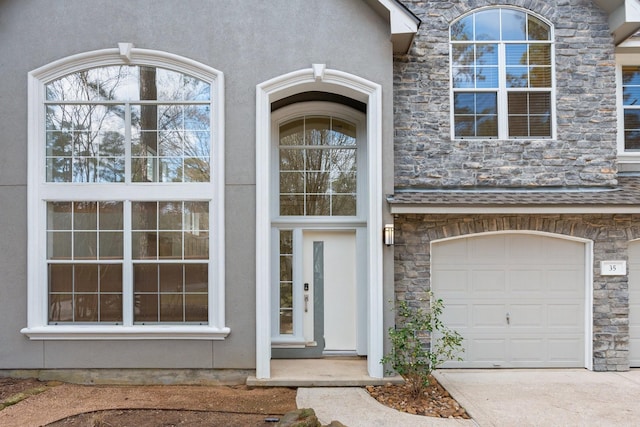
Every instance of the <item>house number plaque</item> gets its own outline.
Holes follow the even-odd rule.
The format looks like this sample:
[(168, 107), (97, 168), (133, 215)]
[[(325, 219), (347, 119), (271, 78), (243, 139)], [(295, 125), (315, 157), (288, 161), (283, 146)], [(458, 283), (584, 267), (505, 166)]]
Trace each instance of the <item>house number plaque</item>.
[(620, 260), (616, 260), (612, 261), (601, 261), (601, 276), (609, 276), (626, 275), (626, 261)]

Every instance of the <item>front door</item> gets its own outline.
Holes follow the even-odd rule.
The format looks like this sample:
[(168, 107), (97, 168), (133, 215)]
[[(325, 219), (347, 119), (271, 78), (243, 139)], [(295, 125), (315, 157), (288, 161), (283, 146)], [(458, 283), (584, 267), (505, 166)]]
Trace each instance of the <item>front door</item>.
[(292, 230), (281, 232), (281, 252), (279, 257), (280, 277), (275, 294), (277, 303), (272, 323), (275, 327), (272, 352), (272, 358), (315, 358), (331, 355), (355, 355), (357, 344), (357, 313), (356, 234), (355, 230)]

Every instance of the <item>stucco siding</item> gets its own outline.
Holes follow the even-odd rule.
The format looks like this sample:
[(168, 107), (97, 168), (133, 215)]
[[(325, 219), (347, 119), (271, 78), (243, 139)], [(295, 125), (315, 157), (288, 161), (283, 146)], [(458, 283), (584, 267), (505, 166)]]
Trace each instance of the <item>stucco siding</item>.
[[(0, 159), (0, 283), (0, 369), (84, 367), (116, 368), (121, 367), (229, 368), (250, 369), (255, 367), (255, 197), (256, 85), (277, 76), (310, 67), (312, 63), (325, 64), (330, 68), (350, 73), (383, 85), (383, 147), (386, 166), (393, 168), (392, 49), (388, 24), (364, 2), (333, 0), (233, 0), (184, 0), (138, 0), (126, 2), (72, 0), (61, 2), (30, 0), (0, 2), (0, 120), (2, 155)], [(95, 50), (116, 48), (118, 42), (129, 42), (138, 48), (162, 51), (192, 59), (221, 71), (225, 78), (225, 160), (226, 323), (232, 331), (225, 342), (169, 341), (112, 342), (82, 341), (74, 342), (30, 341), (18, 331), (26, 326), (27, 308), (26, 218), (27, 214), (27, 73), (41, 66), (71, 55)], [(391, 193), (393, 182), (392, 172), (385, 175), (384, 187)], [(268, 214), (259, 208), (256, 214)]]

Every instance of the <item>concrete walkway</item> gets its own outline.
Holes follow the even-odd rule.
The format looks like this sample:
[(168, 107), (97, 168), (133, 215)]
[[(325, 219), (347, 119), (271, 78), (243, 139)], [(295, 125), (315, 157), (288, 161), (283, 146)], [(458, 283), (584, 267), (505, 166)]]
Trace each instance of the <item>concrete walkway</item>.
[(466, 420), (444, 419), (409, 414), (397, 411), (381, 404), (369, 395), (363, 388), (351, 387), (321, 387), (317, 388), (298, 388), (296, 403), (299, 408), (313, 408), (320, 422), (325, 425), (334, 420), (339, 421), (348, 427), (452, 427), (476, 426), (473, 420)]
[(558, 370), (554, 369), (534, 370), (441, 370), (434, 373), (437, 379), (468, 412), (472, 416), (472, 420), (437, 419), (400, 413), (381, 405), (360, 388), (298, 388), (297, 407), (313, 407), (323, 425), (337, 419), (349, 427), (389, 426), (437, 426), (539, 426), (640, 426), (640, 369), (622, 373), (606, 372), (593, 372), (583, 369)]

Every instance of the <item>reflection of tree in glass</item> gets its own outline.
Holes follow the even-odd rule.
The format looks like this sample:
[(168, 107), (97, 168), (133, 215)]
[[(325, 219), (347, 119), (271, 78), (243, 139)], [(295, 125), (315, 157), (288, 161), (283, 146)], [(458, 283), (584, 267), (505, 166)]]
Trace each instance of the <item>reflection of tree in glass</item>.
[(357, 170), (356, 160), (355, 137), (346, 133), (331, 128), (327, 119), (326, 126), (319, 126), (308, 129), (304, 132), (300, 129), (281, 138), (280, 163), (280, 191), (283, 196), (288, 196), (287, 203), (281, 205), (281, 214), (286, 215), (355, 215), (356, 174)]
[[(97, 103), (77, 105), (70, 104), (52, 105), (48, 108), (47, 121), (47, 130), (51, 139), (47, 144), (58, 148), (57, 153), (71, 159), (65, 160), (59, 157), (49, 160), (48, 165), (53, 180), (60, 180), (68, 182), (94, 182), (99, 181), (120, 182), (124, 180), (124, 166), (122, 160), (124, 153), (124, 135), (122, 124), (125, 114), (123, 105), (101, 104)], [(91, 80), (94, 73), (88, 70), (72, 74), (48, 84), (46, 90), (48, 99), (66, 101), (113, 100), (119, 82), (123, 76), (120, 72), (114, 73), (104, 81)]]
[[(210, 85), (196, 78), (176, 72), (153, 67), (111, 66), (76, 72), (46, 85), (48, 105), (47, 109), (48, 155), (47, 164), (49, 181), (124, 182), (124, 126), (127, 105), (116, 101), (143, 101), (131, 108), (130, 120), (134, 145), (132, 149), (132, 182), (183, 181), (208, 181), (210, 164), (210, 109), (207, 102), (210, 98)], [(174, 146), (166, 155), (161, 154), (159, 145), (163, 130), (171, 130), (173, 134), (169, 142)], [(167, 111), (172, 108), (181, 114), (160, 116), (161, 107)], [(164, 107), (159, 104), (164, 100), (171, 102)], [(83, 101), (82, 106), (72, 101)], [(65, 103), (56, 105), (56, 99)]]

